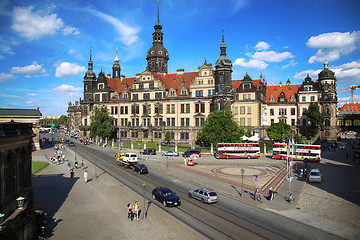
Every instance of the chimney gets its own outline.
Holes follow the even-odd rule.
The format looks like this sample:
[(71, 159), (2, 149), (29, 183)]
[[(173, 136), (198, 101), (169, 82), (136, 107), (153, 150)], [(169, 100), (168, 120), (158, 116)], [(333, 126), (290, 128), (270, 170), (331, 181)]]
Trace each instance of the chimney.
[(177, 75), (181, 75), (184, 74), (184, 69), (177, 69)]

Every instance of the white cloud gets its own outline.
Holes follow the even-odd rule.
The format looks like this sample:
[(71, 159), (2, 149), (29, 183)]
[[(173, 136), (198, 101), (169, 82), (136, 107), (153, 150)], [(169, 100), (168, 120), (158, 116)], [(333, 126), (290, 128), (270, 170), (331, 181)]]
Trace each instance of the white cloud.
[(286, 52), (278, 53), (274, 51), (257, 51), (259, 52), (255, 52), (251, 57), (258, 60), (261, 60), (269, 62), (280, 62), (285, 60), (289, 58), (293, 58), (294, 57), (290, 52)]
[(260, 42), (259, 41), (255, 47), (256, 51), (265, 50), (269, 49), (270, 45), (267, 43), (263, 41)]
[(32, 104), (33, 102), (34, 101), (30, 101), (26, 102), (26, 104)]
[(37, 96), (39, 94), (35, 93), (29, 93), (26, 95), (31, 96)]
[(46, 73), (46, 70), (40, 65), (35, 61), (31, 65), (23, 67), (12, 67), (11, 72), (11, 73), (26, 74), (42, 74)]
[(288, 63), (290, 64), (284, 65), (281, 67), (283, 69), (297, 65), (297, 63), (293, 60), (292, 60)]
[(76, 87), (70, 85), (62, 84), (62, 85), (53, 89), (53, 91), (57, 93), (58, 95), (68, 97), (80, 97), (82, 93), (83, 88), (79, 87), (76, 88)]
[(0, 35), (0, 60), (5, 59), (6, 55), (12, 55), (10, 56), (16, 55), (10, 46), (11, 45), (16, 45), (17, 43), (10, 39), (2, 35)]
[(80, 33), (78, 29), (73, 27), (66, 26), (61, 18), (58, 18), (56, 14), (52, 14), (38, 11), (39, 12), (33, 12), (34, 7), (31, 6), (27, 7), (15, 7), (13, 11), (13, 21), (11, 26), (13, 30), (29, 40), (36, 40), (48, 35), (52, 36), (56, 34), (60, 30), (62, 30), (64, 35), (72, 34), (76, 35)]
[(355, 31), (351, 33), (349, 32), (341, 33), (339, 32), (325, 33), (315, 36), (310, 37), (306, 45), (311, 48), (319, 49), (316, 54), (309, 59), (309, 63), (319, 62), (323, 62), (325, 58), (325, 47), (327, 50), (326, 57), (327, 55), (327, 60), (332, 61), (339, 59), (341, 55), (346, 55), (352, 52), (357, 49), (357, 43), (360, 42), (360, 31)]
[(127, 25), (121, 21), (110, 15), (93, 10), (89, 10), (91, 13), (99, 17), (100, 17), (109, 23), (112, 24), (118, 33), (119, 36), (115, 40), (119, 40), (128, 46), (136, 42), (137, 42), (138, 38), (137, 33), (139, 32), (139, 28), (138, 27), (134, 27)]
[(77, 28), (73, 27), (70, 27), (68, 26), (66, 27), (62, 30), (64, 35), (68, 35), (72, 34), (76, 35), (80, 34), (80, 32)]
[(4, 82), (12, 80), (16, 78), (15, 76), (11, 74), (1, 73), (0, 74), (0, 82)]
[(75, 54), (76, 52), (76, 50), (74, 49), (70, 49), (69, 52), (71, 54)]
[(309, 76), (313, 79), (311, 80), (316, 81), (318, 78), (318, 73), (321, 73), (319, 72), (323, 70), (321, 69), (317, 69), (319, 70), (306, 70), (295, 74), (294, 77), (295, 79), (299, 79), (304, 80), (308, 74), (309, 74)]
[(339, 66), (335, 66), (335, 67), (331, 69), (334, 71), (338, 81), (341, 85), (341, 83), (352, 84), (358, 84), (360, 81), (360, 60), (359, 60), (343, 64)]
[(74, 76), (78, 74), (86, 71), (86, 69), (84, 66), (80, 66), (75, 63), (63, 62), (61, 64), (57, 66), (55, 76), (61, 78), (65, 78)]
[(268, 64), (263, 61), (254, 59), (250, 59), (247, 63), (244, 58), (237, 58), (233, 64), (235, 66), (240, 66), (250, 68), (260, 69), (264, 69), (270, 64)]

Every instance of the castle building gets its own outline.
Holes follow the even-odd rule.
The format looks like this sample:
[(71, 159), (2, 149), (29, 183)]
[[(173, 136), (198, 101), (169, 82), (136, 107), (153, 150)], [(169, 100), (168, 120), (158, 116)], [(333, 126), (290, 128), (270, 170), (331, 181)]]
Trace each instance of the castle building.
[(171, 140), (180, 144), (189, 144), (194, 142), (207, 116), (214, 110), (232, 110), (235, 119), (242, 128), (249, 129), (261, 138), (267, 138), (265, 129), (273, 123), (282, 121), (290, 125), (295, 133), (300, 133), (302, 128), (307, 128), (309, 123), (304, 113), (310, 102), (319, 102), (325, 121), (324, 129), (320, 133), (322, 138), (336, 139), (336, 79), (333, 72), (328, 69), (328, 64), (325, 59), (324, 70), (320, 72), (318, 80), (314, 83), (308, 75), (301, 85), (292, 85), (288, 78), (286, 85), (268, 86), (264, 77), (254, 80), (246, 73), (242, 80), (232, 79), (232, 62), (227, 57), (227, 49), (224, 38), (224, 31), (222, 31), (222, 40), (220, 46), (220, 55), (213, 70), (212, 63), (207, 63), (206, 59), (196, 72), (187, 72), (183, 69), (179, 69), (174, 73), (168, 73), (168, 66), (169, 54), (165, 47), (158, 7), (157, 21), (154, 26), (153, 43), (147, 53), (147, 65), (145, 70), (134, 77), (128, 78), (122, 75), (117, 50), (112, 69), (112, 75), (107, 75), (101, 70), (97, 77), (94, 72), (91, 51), (87, 71), (84, 77), (84, 99), (69, 104), (68, 111), (70, 129), (81, 133), (84, 138), (89, 136), (92, 109), (97, 106), (106, 107), (110, 115), (114, 117), (118, 136), (123, 140), (127, 140), (147, 142), (158, 142), (163, 140), (166, 133), (170, 134)]

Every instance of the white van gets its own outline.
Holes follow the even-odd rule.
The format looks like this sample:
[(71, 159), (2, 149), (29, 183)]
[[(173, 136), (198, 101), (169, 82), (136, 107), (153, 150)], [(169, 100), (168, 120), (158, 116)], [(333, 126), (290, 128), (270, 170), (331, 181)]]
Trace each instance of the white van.
[(136, 153), (125, 153), (122, 158), (122, 161), (129, 163), (136, 163), (138, 162), (138, 158)]

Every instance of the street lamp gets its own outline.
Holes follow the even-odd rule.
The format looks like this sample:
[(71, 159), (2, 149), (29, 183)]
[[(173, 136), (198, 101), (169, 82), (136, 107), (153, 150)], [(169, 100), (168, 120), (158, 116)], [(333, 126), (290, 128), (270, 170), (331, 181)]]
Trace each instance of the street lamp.
[(18, 204), (18, 209), (23, 209), (24, 203), (25, 198), (24, 197), (20, 197), (16, 199)]
[(143, 186), (144, 192), (144, 205), (143, 218), (145, 221), (146, 217), (146, 198), (145, 200), (146, 194), (146, 188), (147, 186), (145, 182), (144, 182), (142, 186)]
[[(95, 178), (97, 178), (97, 157), (95, 154)], [(119, 152), (119, 154), (120, 154), (120, 153)]]
[(243, 197), (244, 192), (243, 181), (245, 170), (243, 167), (241, 170), (242, 180), (242, 184), (241, 197)]

